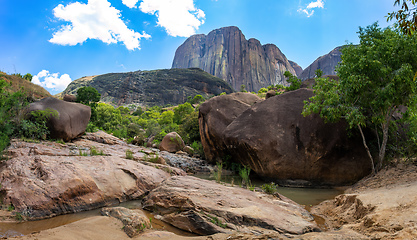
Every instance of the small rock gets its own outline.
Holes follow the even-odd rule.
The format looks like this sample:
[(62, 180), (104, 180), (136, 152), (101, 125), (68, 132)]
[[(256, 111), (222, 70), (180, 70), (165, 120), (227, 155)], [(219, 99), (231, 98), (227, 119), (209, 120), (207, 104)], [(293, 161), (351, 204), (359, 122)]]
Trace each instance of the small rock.
[(76, 102), (77, 97), (73, 95), (67, 94), (66, 93), (63, 97), (63, 101), (70, 102)]
[(151, 223), (147, 216), (140, 210), (133, 210), (122, 207), (113, 207), (109, 208), (102, 208), (100, 212), (102, 215), (116, 218), (122, 222), (124, 226), (123, 229), (128, 236), (132, 238), (136, 236), (143, 231), (152, 227)]
[(192, 147), (188, 146), (185, 146), (183, 150), (185, 152), (189, 154), (187, 155), (193, 156), (195, 151)]
[(177, 151), (176, 154), (181, 155), (187, 155), (189, 154), (183, 151)]
[(179, 134), (175, 132), (170, 132), (172, 133), (169, 133), (164, 137), (159, 146), (159, 149), (162, 151), (167, 151), (173, 153), (177, 152), (183, 149), (185, 146), (184, 142)]
[(266, 94), (265, 99), (267, 99), (271, 97), (276, 96), (276, 91), (272, 90), (269, 90)]

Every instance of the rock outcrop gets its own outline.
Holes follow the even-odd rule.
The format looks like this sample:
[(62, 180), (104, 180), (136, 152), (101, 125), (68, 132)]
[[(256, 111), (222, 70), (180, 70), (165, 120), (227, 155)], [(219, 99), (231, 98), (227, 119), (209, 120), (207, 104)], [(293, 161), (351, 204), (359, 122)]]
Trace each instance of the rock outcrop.
[[(144, 148), (125, 144), (109, 145), (80, 138), (72, 143), (62, 144), (52, 142), (30, 143), (14, 140), (8, 150), (9, 160), (2, 165), (0, 169), (1, 192), (4, 204), (14, 206), (15, 210), (28, 220), (34, 220), (52, 217), (58, 215), (77, 212), (99, 208), (142, 197), (151, 190), (155, 188), (163, 181), (176, 174), (185, 175), (182, 170), (149, 162), (149, 166), (136, 160), (146, 160)], [(126, 150), (132, 150), (134, 160), (125, 159)], [(98, 152), (102, 151), (102, 155), (91, 156), (91, 148)]]
[(301, 89), (276, 96), (256, 104), (244, 112), (228, 125), (221, 136), (224, 136), (228, 154), (235, 160), (249, 167), (259, 175), (265, 178), (276, 180), (281, 184), (314, 186), (315, 185), (339, 185), (352, 184), (370, 173), (371, 165), (359, 135), (349, 136), (344, 122), (326, 124), (318, 115), (310, 115), (304, 118), (301, 113), (304, 105), (303, 101), (313, 96), (313, 91), (309, 89)]
[(165, 181), (157, 188), (152, 191), (143, 200), (143, 205), (144, 209), (158, 213), (160, 219), (186, 231), (192, 232), (201, 235), (209, 235), (217, 233), (230, 233), (234, 230), (245, 232), (257, 231), (259, 233), (269, 230), (285, 234), (301, 234), (313, 231), (319, 231), (310, 214), (304, 209), (297, 204), (281, 195), (277, 197), (262, 193), (249, 191), (238, 187), (231, 187), (220, 185), (212, 181), (204, 180), (189, 176), (183, 177), (173, 177)]
[(289, 60), (289, 62), (293, 68), (297, 76), (300, 76), (301, 75), (303, 71), (302, 67), (298, 65), (298, 64), (294, 62)]
[(226, 145), (224, 143), (224, 137), (223, 133), (226, 128), (231, 122), (252, 105), (262, 100), (258, 96), (248, 93), (239, 93), (241, 92), (227, 95), (217, 96), (201, 104), (199, 111), (199, 127), (201, 140), (206, 158), (207, 159), (212, 162), (221, 159), (225, 156), (224, 150), (226, 149)]
[(284, 54), (280, 51), (278, 47), (272, 44), (261, 45), (259, 41), (253, 38), (247, 40), (238, 27), (231, 26), (218, 29), (212, 31), (207, 35), (201, 34), (192, 36), (185, 41), (176, 51), (173, 63), (171, 68), (184, 68), (197, 67), (215, 76), (223, 79), (231, 85), (235, 90), (239, 90), (241, 85), (245, 85), (248, 91), (257, 91), (261, 88), (266, 86), (279, 84), (288, 85), (283, 74), (287, 70), (296, 76), (296, 72)]
[(318, 58), (310, 65), (305, 69), (302, 72), (298, 77), (303, 81), (315, 77), (315, 72), (317, 69), (321, 69), (323, 71), (323, 75), (336, 75), (335, 68), (337, 65), (341, 60), (341, 54), (340, 49), (344, 46), (340, 46), (338, 47), (337, 47), (327, 54), (322, 56)]
[(53, 116), (49, 117), (47, 124), (48, 130), (49, 128), (51, 138), (56, 139), (63, 139), (64, 141), (68, 141), (77, 137), (83, 134), (87, 127), (91, 115), (91, 111), (90, 107), (82, 104), (63, 101), (52, 97), (48, 97), (38, 101), (30, 104), (28, 110), (28, 116), (30, 112), (34, 111), (50, 109), (57, 111), (58, 116)]
[(60, 95), (67, 94), (71, 94), (76, 95), (77, 88), (88, 86), (94, 87), (101, 95), (101, 102), (104, 102), (119, 106), (132, 104), (142, 106), (164, 106), (169, 104), (174, 105), (183, 104), (189, 96), (201, 95), (206, 98), (223, 93), (221, 92), (230, 93), (234, 92), (231, 86), (222, 80), (194, 67), (193, 69), (168, 69), (148, 71), (139, 71), (124, 73), (111, 73), (90, 77), (86, 77), (72, 81)]

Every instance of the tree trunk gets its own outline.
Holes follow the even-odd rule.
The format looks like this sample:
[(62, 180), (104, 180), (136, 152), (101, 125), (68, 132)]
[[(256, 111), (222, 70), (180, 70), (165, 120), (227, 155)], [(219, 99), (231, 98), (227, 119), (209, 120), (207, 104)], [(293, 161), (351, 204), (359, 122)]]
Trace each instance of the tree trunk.
[[(381, 147), (379, 151), (379, 161), (377, 170), (383, 169), (382, 168), (382, 166), (385, 155), (387, 142), (388, 141), (389, 133), (388, 135), (389, 127), (390, 123), (392, 114), (394, 112), (393, 110), (389, 110), (385, 120), (385, 124), (382, 125), (383, 136), (382, 143)], [(395, 109), (394, 107), (393, 109)]]
[(363, 141), (364, 146), (371, 161), (372, 170), (372, 174), (375, 174), (376, 173), (375, 170), (374, 162), (372, 156), (368, 147), (366, 143), (365, 137), (362, 130), (361, 126), (359, 124), (357, 125), (360, 131)]

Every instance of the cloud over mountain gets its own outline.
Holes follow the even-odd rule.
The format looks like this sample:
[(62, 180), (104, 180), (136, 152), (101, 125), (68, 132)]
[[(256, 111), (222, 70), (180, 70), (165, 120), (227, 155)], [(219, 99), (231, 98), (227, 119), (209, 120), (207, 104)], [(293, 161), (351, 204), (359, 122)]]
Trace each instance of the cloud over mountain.
[(194, 4), (193, 0), (143, 0), (138, 8), (145, 13), (151, 14), (155, 14), (157, 16), (158, 20), (157, 24), (162, 27), (165, 28), (168, 34), (175, 37), (188, 37), (194, 34), (200, 25), (204, 24), (205, 14), (201, 9), (197, 9)]

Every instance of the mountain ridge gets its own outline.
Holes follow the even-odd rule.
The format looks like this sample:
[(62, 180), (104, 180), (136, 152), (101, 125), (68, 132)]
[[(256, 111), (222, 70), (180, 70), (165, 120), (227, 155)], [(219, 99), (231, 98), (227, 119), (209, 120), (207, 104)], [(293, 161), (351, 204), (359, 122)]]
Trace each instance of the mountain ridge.
[(118, 106), (132, 104), (142, 106), (155, 106), (176, 105), (181, 104), (187, 101), (187, 97), (194, 96), (199, 94), (206, 98), (224, 92), (229, 93), (233, 92), (232, 88), (224, 81), (209, 74), (200, 69), (194, 68), (188, 69), (165, 69), (146, 71), (140, 71), (121, 73), (110, 73), (94, 76), (80, 78), (71, 82), (63, 92), (58, 95), (61, 97), (66, 94), (76, 95), (77, 88), (88, 86), (94, 87), (101, 95), (101, 101)]
[(288, 70), (295, 76), (296, 72), (286, 57), (276, 45), (272, 44), (268, 44), (262, 45), (259, 40), (252, 38), (247, 40), (240, 29), (234, 26), (230, 26), (213, 30), (206, 35), (202, 34), (193, 35), (184, 41), (184, 43), (177, 48), (173, 61), (172, 68), (183, 68), (198, 67), (209, 73), (226, 81), (236, 90), (240, 89), (241, 85), (245, 85), (247, 91), (257, 91), (261, 88), (266, 86), (279, 84), (288, 85), (284, 76), (284, 72)]

